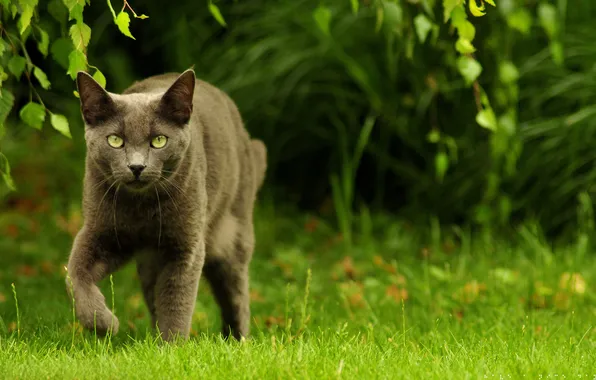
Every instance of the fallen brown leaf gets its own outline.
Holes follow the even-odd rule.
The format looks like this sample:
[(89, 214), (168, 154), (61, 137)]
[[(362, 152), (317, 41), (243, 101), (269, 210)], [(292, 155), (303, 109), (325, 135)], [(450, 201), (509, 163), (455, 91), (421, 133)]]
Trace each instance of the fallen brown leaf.
[(256, 290), (251, 290), (250, 293), (250, 298), (251, 302), (261, 303), (265, 302), (265, 300), (261, 294)]
[(135, 331), (136, 331), (136, 327), (134, 323), (130, 320), (129, 321), (128, 319), (127, 324), (130, 330)]
[(269, 316), (265, 318), (265, 323), (266, 327), (270, 328), (275, 325), (280, 326), (284, 326), (285, 324), (285, 320), (283, 317), (275, 316)]
[(11, 225), (6, 226), (6, 235), (7, 235), (14, 239), (18, 238), (19, 234), (19, 230), (17, 226), (13, 224), (9, 224)]
[(530, 305), (536, 308), (545, 308), (546, 306), (546, 298), (545, 296), (540, 294), (534, 293), (531, 298), (530, 303)]
[(306, 222), (304, 227), (307, 232), (311, 233), (316, 231), (318, 227), (319, 223), (318, 219), (312, 217)]
[(486, 285), (482, 283), (479, 283), (475, 280), (474, 280), (467, 283), (459, 290), (453, 295), (462, 302), (467, 303), (471, 303), (477, 300), (481, 293), (486, 290)]
[(396, 302), (401, 303), (402, 300), (405, 301), (407, 300), (409, 296), (407, 290), (403, 288), (398, 287), (395, 285), (390, 285), (386, 290), (386, 295), (395, 300)]
[(344, 273), (348, 279), (354, 280), (357, 276), (357, 271), (354, 265), (352, 257), (348, 256), (345, 256), (341, 263)]
[(462, 321), (464, 316), (464, 312), (461, 310), (454, 310), (452, 314), (460, 323)]
[(47, 274), (52, 274), (56, 272), (56, 270), (55, 266), (52, 262), (48, 261), (43, 261), (41, 264), (41, 269), (42, 273)]
[(362, 283), (356, 282), (344, 282), (340, 284), (340, 288), (342, 292), (346, 297), (349, 304), (354, 307), (361, 308), (365, 306), (363, 294), (363, 290), (364, 286)]
[(2, 303), (6, 302), (6, 296), (2, 293), (0, 293), (0, 303)]
[(29, 265), (22, 265), (18, 267), (16, 271), (17, 275), (27, 277), (31, 277), (36, 276), (38, 272), (37, 269)]

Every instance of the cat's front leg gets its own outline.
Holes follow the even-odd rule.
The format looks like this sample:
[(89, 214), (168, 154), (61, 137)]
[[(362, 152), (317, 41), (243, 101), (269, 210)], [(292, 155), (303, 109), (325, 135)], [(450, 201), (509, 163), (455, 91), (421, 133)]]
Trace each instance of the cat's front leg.
[(187, 339), (190, 332), (192, 317), (194, 311), (199, 282), (205, 258), (205, 250), (204, 243), (199, 243), (192, 249), (190, 254), (171, 255), (176, 258), (169, 261), (158, 274), (155, 286), (155, 308), (157, 324), (162, 337), (166, 341), (173, 341), (176, 337)]
[(105, 335), (110, 330), (114, 335), (118, 330), (119, 324), (118, 320), (108, 308), (105, 302), (105, 298), (96, 284), (119, 267), (125, 261), (124, 257), (114, 255), (111, 251), (108, 244), (84, 226), (77, 235), (74, 241), (68, 264), (68, 275), (66, 279), (67, 290), (74, 300), (76, 316), (81, 324), (88, 330), (95, 331), (100, 335)]

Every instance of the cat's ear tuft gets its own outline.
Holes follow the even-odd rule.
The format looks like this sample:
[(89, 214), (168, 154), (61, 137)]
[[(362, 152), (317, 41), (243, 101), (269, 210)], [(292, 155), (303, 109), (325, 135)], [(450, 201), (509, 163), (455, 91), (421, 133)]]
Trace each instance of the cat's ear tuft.
[(159, 111), (162, 116), (177, 124), (183, 125), (188, 123), (192, 114), (193, 106), (193, 98), (196, 80), (194, 71), (190, 69), (182, 73), (170, 87), (163, 96), (160, 102)]
[(105, 121), (114, 114), (115, 108), (114, 102), (110, 96), (90, 75), (80, 70), (77, 74), (76, 82), (81, 104), (81, 110), (84, 120), (88, 125), (93, 126)]

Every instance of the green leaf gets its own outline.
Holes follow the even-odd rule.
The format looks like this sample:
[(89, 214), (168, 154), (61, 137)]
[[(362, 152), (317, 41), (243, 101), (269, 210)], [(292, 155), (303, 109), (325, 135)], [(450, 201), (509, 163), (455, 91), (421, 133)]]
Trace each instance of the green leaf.
[(392, 31), (399, 32), (403, 25), (403, 11), (400, 5), (394, 2), (383, 2), (383, 21), (384, 25)]
[(69, 55), (73, 49), (73, 45), (70, 39), (64, 37), (56, 40), (52, 43), (50, 50), (53, 59), (65, 69), (68, 69), (69, 65)]
[(34, 8), (28, 5), (26, 5), (23, 9), (21, 16), (18, 22), (19, 30), (21, 35), (24, 33), (29, 26), (34, 12)]
[(84, 50), (84, 48), (88, 46), (90, 40), (91, 34), (91, 28), (83, 22), (78, 22), (70, 27), (69, 33), (73, 43), (75, 49), (80, 50)]
[(69, 62), (67, 74), (69, 74), (74, 81), (79, 71), (85, 71), (87, 68), (87, 57), (79, 50), (74, 50), (68, 55)]
[(0, 90), (1, 97), (0, 98), (0, 139), (4, 133), (4, 124), (13, 107), (14, 103), (14, 97), (11, 92), (4, 88)]
[(564, 62), (564, 56), (563, 45), (558, 41), (556, 41), (551, 43), (549, 47), (554, 61), (558, 66), (562, 66)]
[(103, 73), (98, 69), (97, 68), (94, 74), (93, 73), (93, 77), (101, 86), (101, 87), (105, 88), (106, 84), (106, 79)]
[(478, 78), (482, 71), (482, 66), (474, 58), (467, 56), (460, 56), (457, 61), (457, 66), (459, 71), (464, 78), (468, 86), (470, 85)]
[(470, 42), (474, 40), (476, 31), (474, 25), (470, 22), (466, 20), (461, 21), (457, 26), (459, 37), (462, 38), (469, 40)]
[(453, 10), (457, 7), (462, 5), (462, 0), (445, 0), (443, 1), (444, 13), (444, 22), (447, 22), (450, 18)]
[(29, 102), (21, 109), (19, 114), (22, 121), (29, 126), (38, 130), (42, 130), (43, 123), (45, 120), (45, 108), (40, 104), (33, 102)]
[(449, 281), (451, 276), (452, 275), (448, 272), (434, 265), (430, 265), (429, 268), (429, 274), (436, 278), (437, 280), (444, 281)]
[(11, 171), (8, 159), (6, 157), (4, 154), (0, 153), (0, 174), (1, 174), (4, 181), (8, 187), (11, 191), (15, 191), (16, 187), (13, 180), (11, 176)]
[(39, 27), (37, 27), (38, 32), (39, 30), (40, 36), (40, 40), (39, 40), (37, 45), (38, 49), (45, 58), (48, 54), (49, 46), (50, 41), (48, 33), (46, 31)]
[(69, 138), (72, 138), (69, 127), (68, 119), (64, 116), (59, 114), (55, 114), (51, 113), (50, 118), (52, 127), (56, 130), (61, 133), (65, 136)]
[(2, 87), (3, 82), (7, 80), (9, 76), (4, 70), (4, 69), (1, 65), (0, 68), (0, 87)]
[(53, 0), (48, 3), (48, 8), (47, 6), (48, 12), (53, 18), (61, 24), (64, 24), (67, 20), (68, 12), (68, 8), (65, 7), (64, 3), (60, 0)]
[(442, 182), (449, 165), (449, 159), (446, 153), (442, 152), (440, 152), (436, 154), (435, 159), (435, 165), (436, 177), (439, 182)]
[(209, 1), (208, 8), (211, 14), (220, 25), (225, 27), (227, 25), (221, 13), (219, 8), (214, 4), (210, 2)]
[(476, 49), (468, 39), (463, 38), (459, 38), (455, 45), (456, 50), (461, 54), (469, 54), (473, 53), (477, 50)]
[(495, 268), (495, 269), (491, 271), (493, 276), (499, 281), (504, 284), (509, 285), (513, 284), (515, 283), (518, 276), (517, 276), (515, 272), (507, 268)]
[(7, 49), (7, 45), (4, 41), (0, 39), (0, 57), (2, 57)]
[(552, 40), (557, 36), (559, 28), (558, 14), (555, 6), (549, 3), (542, 2), (538, 8), (538, 16), (541, 25), (550, 39)]
[(508, 25), (513, 29), (517, 30), (523, 34), (528, 34), (532, 25), (532, 16), (528, 10), (524, 8), (519, 8), (508, 16), (507, 21)]
[(503, 61), (499, 66), (499, 77), (501, 82), (505, 84), (510, 84), (516, 82), (519, 78), (519, 72), (516, 66), (510, 61)]
[(8, 62), (8, 68), (11, 73), (18, 79), (20, 78), (25, 68), (27, 61), (24, 57), (16, 55), (13, 55)]
[(441, 134), (439, 130), (433, 128), (426, 136), (428, 141), (432, 143), (438, 143), (440, 140)]
[(420, 13), (414, 19), (414, 23), (416, 32), (418, 36), (420, 43), (424, 43), (430, 31), (432, 30), (433, 24), (424, 14)]
[(134, 40), (135, 39), (132, 35), (129, 29), (130, 19), (130, 17), (127, 12), (123, 11), (118, 14), (118, 15), (115, 21), (115, 22), (122, 34), (133, 39)]
[(35, 77), (39, 82), (41, 85), (43, 89), (48, 90), (51, 86), (51, 84), (47, 76), (38, 66), (34, 67), (33, 73)]
[(359, 0), (351, 0), (351, 5), (353, 14), (357, 14), (359, 10)]
[(83, 10), (86, 4), (85, 0), (63, 0), (64, 5), (68, 8), (69, 12), (69, 20), (75, 20), (78, 22), (83, 22)]
[(482, 110), (477, 114), (476, 118), (476, 122), (481, 126), (492, 131), (497, 131), (497, 120), (493, 110), (491, 108)]
[(330, 9), (327, 7), (320, 5), (315, 9), (313, 13), (313, 17), (319, 28), (325, 35), (330, 35), (330, 23), (332, 15)]

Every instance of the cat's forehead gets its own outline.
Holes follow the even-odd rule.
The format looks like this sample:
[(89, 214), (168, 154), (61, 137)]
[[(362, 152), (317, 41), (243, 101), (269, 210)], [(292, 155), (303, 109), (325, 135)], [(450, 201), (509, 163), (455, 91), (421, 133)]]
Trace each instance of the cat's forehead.
[(118, 112), (122, 123), (122, 127), (127, 135), (139, 135), (139, 137), (149, 134), (156, 121), (157, 116), (156, 111), (160, 97), (152, 94), (129, 94), (125, 95), (119, 95), (114, 99), (118, 106)]

